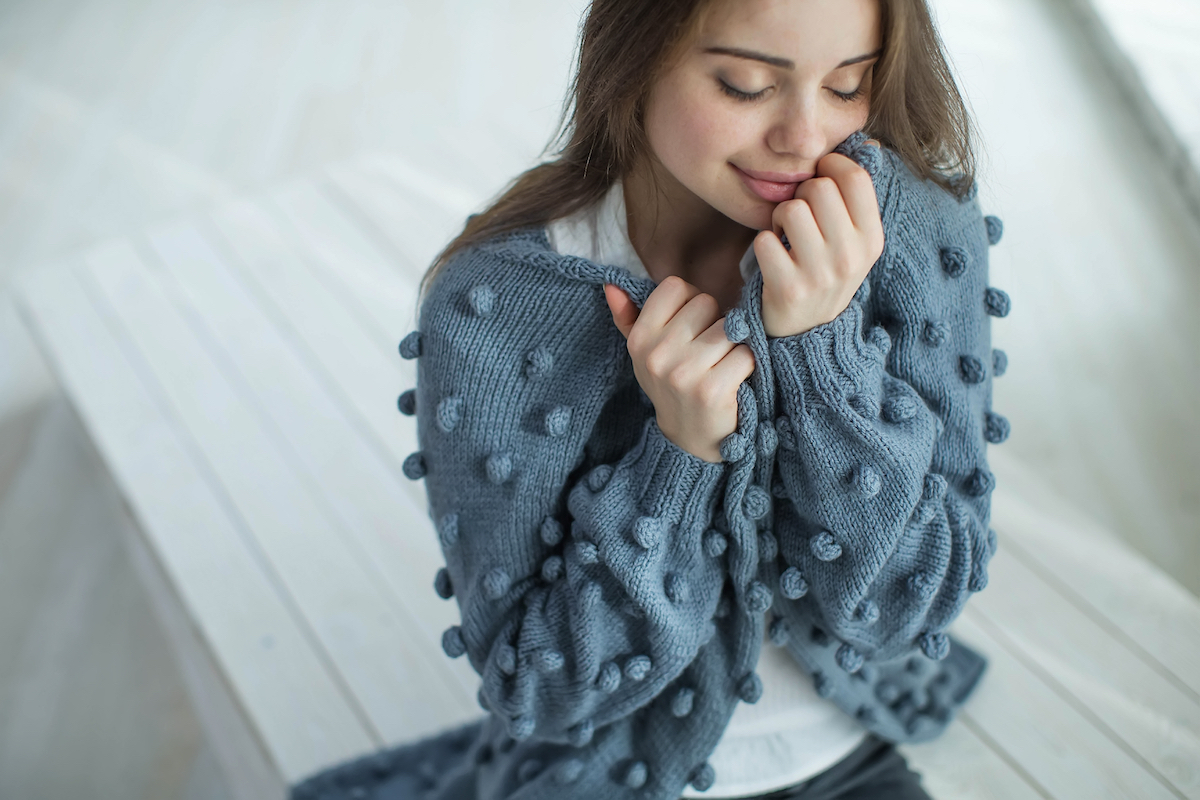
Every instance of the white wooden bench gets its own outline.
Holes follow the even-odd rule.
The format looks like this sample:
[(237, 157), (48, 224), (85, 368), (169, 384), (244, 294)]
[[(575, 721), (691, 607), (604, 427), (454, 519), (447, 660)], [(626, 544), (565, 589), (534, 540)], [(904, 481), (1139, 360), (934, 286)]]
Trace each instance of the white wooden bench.
[[(424, 505), (424, 487), (403, 477), (400, 462), (416, 448), (414, 420), (396, 413), (395, 397), (415, 382), (411, 363), (399, 358), (395, 345), (415, 324), (415, 287), (421, 271), (467, 213), (512, 173), (512, 159), (482, 159), (450, 184), (395, 157), (380, 155), (329, 169), (319, 176), (136, 236), (113, 241), (31, 274), (21, 287), (22, 311), (138, 522), (130, 549), (177, 651), (195, 705), (236, 798), (281, 798), (288, 784), (342, 759), (425, 735), (480, 715), (476, 676), (464, 659), (450, 660), (441, 652), (440, 633), (458, 620), (456, 604), (438, 599), (431, 586), (441, 558)], [(990, 668), (962, 714), (936, 742), (901, 748), (936, 798), (1200, 798), (1200, 603), (1114, 537), (1059, 505), (998, 446), (990, 454), (998, 479), (992, 518), (1001, 542), (985, 589), (950, 630), (989, 657)]]

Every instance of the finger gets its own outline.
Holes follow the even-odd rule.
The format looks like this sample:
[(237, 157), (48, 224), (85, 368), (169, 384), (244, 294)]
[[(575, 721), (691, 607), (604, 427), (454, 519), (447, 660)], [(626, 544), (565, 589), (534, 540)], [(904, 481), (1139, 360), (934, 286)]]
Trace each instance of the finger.
[(729, 383), (739, 385), (754, 373), (755, 361), (752, 350), (746, 344), (738, 344), (719, 362), (712, 369), (715, 378)]
[(651, 331), (656, 331), (665, 327), (678, 311), (701, 291), (680, 277), (672, 275), (664, 279), (651, 293), (643, 305), (637, 321), (639, 326)]
[(838, 184), (831, 177), (815, 177), (799, 185), (797, 192), (797, 199), (802, 199), (808, 203), (822, 239), (827, 243), (841, 241), (857, 233)]
[(613, 317), (614, 324), (622, 335), (627, 339), (630, 331), (639, 316), (638, 309), (626, 292), (613, 284), (604, 284), (605, 297)]
[(753, 243), (756, 258), (763, 277), (764, 285), (775, 286), (782, 286), (792, 279), (795, 265), (789, 252), (783, 245), (779, 236), (773, 230), (763, 230), (758, 233)]
[(817, 165), (816, 176), (830, 178), (837, 184), (851, 221), (855, 228), (861, 231), (872, 230), (881, 224), (877, 199), (873, 183), (869, 174), (859, 164), (840, 154), (831, 153), (820, 160)]
[(689, 354), (689, 358), (703, 370), (707, 370), (724, 358), (737, 344), (729, 340), (724, 329), (725, 317), (721, 316), (694, 339), (693, 348)]
[(718, 302), (709, 294), (701, 292), (694, 296), (669, 320), (664, 328), (663, 341), (676, 346), (688, 346), (721, 316)]
[(772, 213), (772, 221), (776, 236), (783, 232), (787, 235), (790, 245), (789, 260), (792, 264), (802, 267), (815, 263), (825, 248), (825, 242), (808, 201), (803, 199), (797, 199), (778, 204)]

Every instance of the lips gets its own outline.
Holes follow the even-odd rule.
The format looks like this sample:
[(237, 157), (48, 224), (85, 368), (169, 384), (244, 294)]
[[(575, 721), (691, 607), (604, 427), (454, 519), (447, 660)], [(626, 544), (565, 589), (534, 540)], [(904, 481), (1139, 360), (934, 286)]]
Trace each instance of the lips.
[(799, 183), (810, 178), (812, 174), (762, 172), (751, 170), (745, 170), (731, 164), (747, 188), (754, 194), (765, 201), (778, 203), (793, 199), (795, 191)]

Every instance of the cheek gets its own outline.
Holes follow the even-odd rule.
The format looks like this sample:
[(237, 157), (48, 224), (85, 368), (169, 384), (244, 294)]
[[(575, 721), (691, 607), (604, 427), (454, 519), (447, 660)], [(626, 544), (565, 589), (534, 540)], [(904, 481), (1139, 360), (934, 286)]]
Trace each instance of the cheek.
[(683, 183), (694, 189), (708, 177), (718, 171), (730, 154), (737, 149), (734, 141), (739, 130), (726, 109), (695, 92), (688, 92), (682, 87), (663, 87), (674, 90), (663, 93), (648, 110), (646, 120), (648, 138), (659, 160)]

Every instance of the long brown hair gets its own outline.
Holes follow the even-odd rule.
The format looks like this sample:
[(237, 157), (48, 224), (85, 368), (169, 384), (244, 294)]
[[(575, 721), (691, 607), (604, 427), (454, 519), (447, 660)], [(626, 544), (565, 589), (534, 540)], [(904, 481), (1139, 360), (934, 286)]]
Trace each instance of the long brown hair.
[[(552, 160), (535, 166), (518, 176), (486, 210), (469, 218), (463, 231), (447, 245), (421, 279), (422, 296), (439, 270), (458, 252), (500, 234), (562, 218), (600, 199), (617, 178), (624, 178), (649, 148), (642, 123), (643, 106), (649, 91), (702, 26), (706, 12), (719, 0), (593, 0), (582, 27), (577, 66), (557, 132), (547, 150), (564, 141)], [(962, 198), (974, 182), (973, 126), (946, 59), (925, 0), (880, 0), (883, 51), (874, 68), (866, 132), (899, 155), (916, 175), (933, 181)]]

